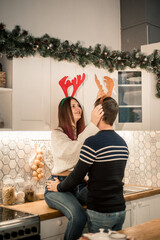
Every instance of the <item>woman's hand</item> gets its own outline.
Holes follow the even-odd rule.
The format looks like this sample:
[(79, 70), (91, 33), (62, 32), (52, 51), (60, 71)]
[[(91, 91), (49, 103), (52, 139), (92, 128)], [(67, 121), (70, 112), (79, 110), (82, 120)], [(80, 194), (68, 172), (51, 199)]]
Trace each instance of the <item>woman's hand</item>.
[(99, 90), (97, 94), (96, 100), (102, 97), (101, 92)]
[(54, 178), (54, 181), (50, 180), (48, 180), (47, 185), (47, 189), (50, 191), (58, 192), (57, 187), (57, 186), (60, 182), (58, 178)]
[(104, 113), (103, 109), (101, 104), (97, 105), (92, 111), (91, 118), (91, 122), (93, 123), (97, 126), (100, 120)]

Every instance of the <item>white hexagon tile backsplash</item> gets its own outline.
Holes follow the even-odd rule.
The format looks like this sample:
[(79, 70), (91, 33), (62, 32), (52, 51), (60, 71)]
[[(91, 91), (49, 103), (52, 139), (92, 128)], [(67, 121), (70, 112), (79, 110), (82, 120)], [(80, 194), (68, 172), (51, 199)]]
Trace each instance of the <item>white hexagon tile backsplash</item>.
[[(54, 162), (51, 152), (51, 146), (50, 137), (46, 138), (41, 137), (41, 139), (36, 138), (36, 139), (32, 137), (32, 134), (28, 136), (18, 133), (7, 132), (3, 132), (0, 136), (0, 181), (3, 181), (4, 175), (10, 175), (11, 179), (15, 180), (19, 172), (25, 181), (29, 176), (30, 180), (32, 177), (32, 172), (31, 168), (29, 164), (29, 160), (33, 155), (35, 151), (35, 145), (42, 148), (44, 159), (44, 168), (43, 166), (44, 178), (35, 184), (40, 185), (45, 185), (46, 179), (48, 179), (51, 174), (51, 170), (53, 166)], [(117, 131), (126, 141), (128, 145), (130, 154), (129, 159), (127, 163), (125, 174), (125, 183), (129, 184), (133, 184), (151, 186), (160, 187), (160, 131)]]

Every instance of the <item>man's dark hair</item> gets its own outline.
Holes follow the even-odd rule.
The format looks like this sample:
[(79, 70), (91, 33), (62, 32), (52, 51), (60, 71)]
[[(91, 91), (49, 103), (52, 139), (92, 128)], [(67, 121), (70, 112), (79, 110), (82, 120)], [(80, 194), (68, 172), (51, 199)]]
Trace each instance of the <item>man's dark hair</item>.
[[(117, 116), (119, 109), (119, 107), (116, 101), (111, 97), (107, 97), (103, 99), (102, 105), (104, 113), (103, 117), (103, 121), (108, 124), (112, 126)], [(101, 103), (100, 102), (101, 98), (100, 98), (96, 100), (95, 105), (96, 106)]]

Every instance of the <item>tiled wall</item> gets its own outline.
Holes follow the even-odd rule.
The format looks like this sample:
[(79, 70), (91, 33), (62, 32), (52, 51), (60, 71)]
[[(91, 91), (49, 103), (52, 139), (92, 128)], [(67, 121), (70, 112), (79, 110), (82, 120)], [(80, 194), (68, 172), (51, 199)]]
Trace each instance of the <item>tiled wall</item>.
[[(48, 179), (51, 174), (51, 169), (53, 164), (53, 160), (52, 155), (50, 151), (50, 138), (50, 134), (46, 134), (46, 132), (35, 134), (31, 132), (27, 133), (23, 132), (2, 132), (0, 135), (0, 182), (3, 183), (3, 178), (7, 175), (8, 175), (15, 181), (16, 178), (18, 174), (21, 174), (22, 178), (24, 178), (25, 182), (29, 179), (31, 180), (33, 185), (37, 188), (38, 187), (44, 187), (45, 185), (46, 179)], [(32, 175), (32, 170), (30, 164), (29, 166), (29, 161), (33, 156), (35, 153), (35, 146), (40, 147), (42, 147), (41, 148), (44, 154), (43, 153), (44, 161), (45, 163), (43, 168), (44, 178), (43, 178), (39, 181), (37, 181), (33, 180)]]
[(160, 131), (127, 131), (125, 132), (121, 131), (123, 132), (118, 132), (126, 141), (128, 145), (130, 153), (129, 160), (127, 164), (125, 175), (125, 183), (132, 184), (151, 186), (160, 187)]
[[(35, 187), (43, 186), (44, 188), (46, 179), (50, 176), (52, 167), (54, 163), (51, 152), (50, 137), (50, 133), (46, 132), (40, 132), (41, 135), (35, 137), (32, 132), (29, 134), (21, 132), (1, 132), (0, 137), (0, 182), (2, 182), (5, 175), (9, 175), (14, 181), (16, 178), (19, 172), (25, 180), (29, 177), (32, 180), (32, 172), (31, 168), (29, 164), (29, 159), (34, 155), (35, 151), (35, 144), (42, 147), (44, 154), (44, 161), (45, 163), (43, 171), (45, 177), (38, 182), (34, 181)], [(118, 133), (125, 139), (129, 147), (130, 155), (127, 165), (125, 175), (125, 182), (132, 184), (160, 187), (160, 131), (119, 131)]]

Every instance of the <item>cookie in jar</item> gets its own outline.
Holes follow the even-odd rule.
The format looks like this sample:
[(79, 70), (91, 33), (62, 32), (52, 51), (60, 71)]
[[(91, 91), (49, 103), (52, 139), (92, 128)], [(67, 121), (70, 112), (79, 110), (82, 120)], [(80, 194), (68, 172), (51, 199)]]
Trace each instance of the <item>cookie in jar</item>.
[(15, 189), (14, 182), (10, 177), (8, 174), (7, 176), (5, 176), (3, 180), (2, 195), (2, 201), (4, 205), (11, 205), (15, 203)]

